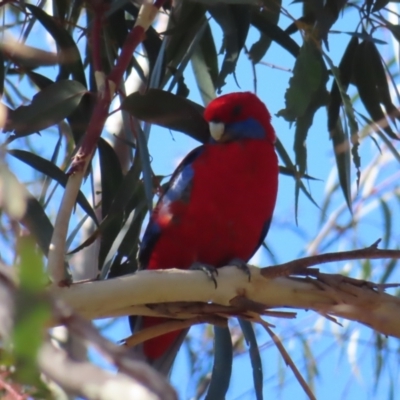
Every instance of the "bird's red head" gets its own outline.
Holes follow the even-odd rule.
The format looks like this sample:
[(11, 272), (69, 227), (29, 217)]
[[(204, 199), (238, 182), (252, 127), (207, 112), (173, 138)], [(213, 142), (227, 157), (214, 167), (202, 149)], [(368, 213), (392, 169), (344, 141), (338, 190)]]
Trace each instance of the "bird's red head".
[[(221, 96), (215, 99), (206, 107), (204, 115), (206, 120), (210, 125), (210, 131), (212, 136), (215, 141), (223, 141), (249, 138), (266, 139), (274, 143), (276, 138), (274, 130), (271, 124), (271, 117), (269, 111), (256, 95), (250, 92), (237, 92)], [(230, 138), (225, 137), (231, 133)], [(232, 129), (225, 129), (230, 126)]]

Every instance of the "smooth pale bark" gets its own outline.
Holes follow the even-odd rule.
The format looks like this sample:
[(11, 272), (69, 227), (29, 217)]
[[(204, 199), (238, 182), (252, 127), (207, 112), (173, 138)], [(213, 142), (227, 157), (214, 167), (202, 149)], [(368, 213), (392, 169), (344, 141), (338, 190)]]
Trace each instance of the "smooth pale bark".
[[(313, 310), (324, 315), (344, 318), (360, 322), (386, 335), (400, 337), (400, 319), (395, 317), (400, 314), (400, 299), (369, 287), (355, 280), (347, 281), (345, 277), (337, 275), (321, 274), (319, 279), (307, 277), (278, 277), (266, 278), (262, 276), (259, 268), (251, 267), (251, 282), (238, 268), (225, 267), (218, 270), (219, 274), (217, 278), (218, 287), (201, 271), (184, 271), (175, 269), (160, 271), (141, 271), (135, 274), (109, 280), (74, 284), (70, 287), (53, 289), (52, 293), (58, 298), (63, 300), (76, 311), (86, 318), (93, 319), (126, 315), (161, 315), (144, 305), (171, 302), (202, 302), (230, 306), (232, 300), (239, 296), (267, 306), (269, 310), (296, 309)], [(189, 311), (172, 313), (172, 316), (179, 318), (189, 318), (195, 315)], [(172, 307), (168, 312), (174, 312)]]

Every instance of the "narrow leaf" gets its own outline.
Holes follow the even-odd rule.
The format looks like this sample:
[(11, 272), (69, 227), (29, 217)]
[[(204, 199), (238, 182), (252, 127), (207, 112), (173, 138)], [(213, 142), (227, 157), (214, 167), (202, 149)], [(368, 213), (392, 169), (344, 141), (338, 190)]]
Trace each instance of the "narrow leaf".
[(216, 49), (210, 26), (207, 24), (205, 31), (191, 58), (192, 65), (197, 84), (204, 104), (208, 104), (215, 96), (216, 86), (218, 78), (218, 62)]
[[(31, 167), (56, 181), (65, 188), (68, 180), (68, 176), (59, 168), (51, 162), (33, 153), (27, 151), (21, 150), (8, 150), (8, 153)], [(94, 222), (98, 225), (97, 218), (93, 209), (82, 192), (80, 191), (77, 197), (77, 202), (88, 215), (92, 218)]]
[(30, 105), (26, 106), (21, 106), (11, 112), (6, 124), (5, 132), (13, 131), (16, 137), (25, 136), (49, 127), (61, 121), (72, 113), (79, 104), (82, 97), (87, 91), (78, 81), (67, 81), (63, 80), (55, 83), (42, 90), (34, 96)]
[(337, 120), (335, 128), (330, 131), (338, 172), (339, 182), (348, 207), (351, 213), (352, 211), (351, 183), (350, 147), (350, 143), (347, 132), (343, 130), (342, 124), (340, 120)]
[(311, 105), (319, 99), (321, 106), (324, 99), (321, 99), (321, 91), (324, 90), (328, 77), (327, 71), (322, 59), (320, 51), (316, 47), (314, 43), (310, 41), (305, 41), (302, 47), (299, 55), (295, 63), (293, 71), (293, 75), (289, 82), (289, 87), (285, 95), (286, 109), (279, 111), (278, 116), (283, 116), (288, 122), (293, 122), (299, 117), (306, 116), (308, 110)]
[(397, 135), (392, 130), (381, 108), (379, 100), (379, 92), (377, 88), (374, 73), (371, 67), (370, 59), (366, 43), (369, 41), (363, 41), (358, 47), (355, 55), (354, 70), (354, 77), (360, 98), (371, 117), (385, 132), (391, 139), (399, 139)]
[(42, 206), (35, 197), (28, 197), (27, 202), (27, 208), (25, 214), (20, 222), (26, 227), (33, 236), (44, 255), (47, 257), (53, 231), (53, 226), (45, 212)]
[(235, 72), (237, 62), (241, 51), (245, 43), (248, 33), (250, 25), (250, 17), (251, 7), (247, 5), (231, 5), (220, 3), (216, 3), (208, 6), (208, 11), (221, 28), (224, 35), (224, 50), (225, 56), (222, 64), (217, 83), (218, 92), (225, 84), (225, 80), (227, 76)]
[(295, 57), (297, 57), (299, 53), (300, 49), (299, 45), (284, 31), (276, 24), (272, 23), (267, 19), (263, 15), (257, 8), (254, 8), (251, 14), (251, 24), (255, 27), (261, 32), (265, 35), (269, 37), (275, 42), (285, 49), (291, 54)]
[(138, 123), (137, 130), (137, 137), (138, 149), (137, 156), (139, 156), (141, 163), (143, 175), (143, 181), (146, 197), (147, 207), (150, 212), (152, 211), (153, 194), (153, 174), (150, 163), (150, 155), (148, 149), (147, 142), (143, 131)]
[(340, 107), (342, 103), (342, 94), (338, 84), (338, 80), (342, 87), (342, 91), (346, 92), (351, 80), (353, 67), (354, 57), (355, 52), (358, 45), (358, 37), (352, 37), (349, 42), (344, 53), (339, 65), (339, 69), (337, 74), (333, 82), (330, 94), (330, 98), (328, 106), (328, 130), (330, 131), (336, 128), (337, 121), (339, 117)]
[(50, 16), (44, 11), (42, 9), (31, 4), (26, 4), (25, 6), (40, 22), (47, 31), (53, 38), (59, 47), (59, 53), (64, 59), (63, 63), (60, 66), (60, 78), (67, 79), (69, 74), (72, 74), (73, 79), (81, 83), (86, 89), (87, 85), (82, 62), (79, 51), (75, 42), (71, 36), (54, 17)]
[(249, 352), (253, 373), (253, 379), (255, 392), (257, 400), (263, 400), (263, 373), (261, 357), (256, 338), (253, 325), (250, 321), (239, 319), (238, 320), (247, 343), (250, 347)]
[(169, 68), (166, 71), (161, 87), (165, 85), (171, 76), (171, 73), (177, 68), (201, 25), (202, 26), (206, 10), (204, 5), (194, 2), (184, 1), (175, 13), (172, 13), (166, 34), (169, 35), (165, 58), (166, 64)]
[(113, 200), (117, 191), (122, 183), (123, 177), (122, 169), (118, 157), (110, 144), (101, 137), (98, 143), (99, 161), (101, 174), (102, 206), (102, 217), (104, 218), (109, 212)]
[(375, 44), (371, 41), (366, 41), (365, 44), (366, 48), (365, 50), (369, 55), (370, 67), (373, 72), (374, 78), (379, 94), (379, 98), (380, 102), (384, 105), (386, 112), (391, 118), (396, 118), (400, 119), (400, 112), (397, 108), (392, 101), (387, 78), (386, 77), (386, 73), (381, 56)]
[[(272, 38), (266, 35), (261, 31), (259, 40), (252, 45), (249, 51), (249, 56), (253, 63), (257, 63), (263, 58), (270, 46), (272, 42)], [(279, 21), (281, 4), (281, 0), (275, 2), (271, 2), (269, 6), (262, 9), (258, 11), (261, 17), (269, 21), (273, 25), (277, 26)], [(253, 12), (257, 12), (255, 9)]]
[(231, 336), (229, 328), (214, 326), (214, 332), (215, 336), (214, 341), (215, 354), (211, 380), (205, 400), (224, 399), (228, 390), (232, 371), (233, 353), (233, 348)]
[[(298, 177), (298, 172), (287, 167), (283, 166), (279, 166), (279, 173), (283, 175), (295, 177)], [(300, 177), (302, 179), (304, 179), (317, 181), (321, 181), (322, 180), (311, 176), (307, 174), (305, 174)]]
[[(281, 142), (280, 142), (278, 138), (275, 144), (276, 149), (280, 157), (284, 163), (286, 167), (290, 170), (296, 171), (296, 168), (294, 164), (291, 160), (289, 156)], [(297, 183), (298, 181), (300, 189), (312, 203), (313, 204), (318, 208), (320, 207), (318, 205), (311, 195), (303, 183), (299, 178), (299, 174), (298, 172), (293, 175)], [(295, 210), (296, 218), (297, 220), (297, 215), (298, 209), (296, 206)]]
[[(328, 126), (334, 149), (338, 171), (340, 185), (342, 189), (345, 199), (351, 213), (352, 212), (351, 203), (351, 180), (350, 170), (351, 168), (349, 160), (350, 154), (350, 143), (352, 144), (351, 153), (353, 157), (353, 161), (357, 171), (357, 186), (359, 186), (361, 161), (358, 151), (359, 144), (358, 133), (358, 125), (354, 113), (353, 106), (349, 97), (346, 92), (351, 77), (349, 72), (342, 75), (341, 72), (348, 63), (348, 67), (352, 66), (354, 60), (350, 60), (350, 55), (343, 63), (344, 56), (341, 63), (341, 67), (337, 69), (329, 57), (325, 53), (325, 57), (330, 67), (335, 79), (335, 86), (330, 93), (337, 93), (340, 97), (340, 103), (343, 103), (347, 121), (350, 128), (350, 138), (347, 129), (346, 125), (344, 131), (341, 122), (336, 115), (336, 110), (332, 110), (332, 108), (328, 107)], [(346, 51), (350, 49), (355, 52), (359, 44), (351, 41)], [(343, 86), (342, 77), (347, 86)], [(333, 124), (336, 116), (336, 125)]]
[(156, 124), (174, 130), (182, 132), (203, 143), (209, 139), (208, 125), (203, 117), (204, 108), (194, 102), (168, 92), (157, 89), (150, 89), (143, 95), (138, 92), (132, 94), (126, 97), (121, 106), (122, 109), (127, 111), (135, 117), (146, 122)]
[(379, 201), (383, 215), (384, 219), (385, 233), (383, 242), (383, 246), (384, 248), (388, 248), (389, 243), (392, 233), (392, 213), (386, 201), (382, 198)]

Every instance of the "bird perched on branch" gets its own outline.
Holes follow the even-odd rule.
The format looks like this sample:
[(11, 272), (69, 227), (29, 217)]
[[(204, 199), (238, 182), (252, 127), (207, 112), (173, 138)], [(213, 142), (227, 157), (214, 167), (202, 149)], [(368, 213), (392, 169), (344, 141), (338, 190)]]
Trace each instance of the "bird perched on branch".
[[(278, 164), (274, 146), (275, 133), (270, 121), (271, 117), (265, 105), (251, 92), (241, 92), (228, 94), (215, 99), (205, 109), (204, 117), (208, 123), (211, 136), (210, 142), (195, 149), (189, 153), (174, 172), (166, 190), (154, 210), (144, 235), (139, 255), (140, 269), (162, 269), (175, 268), (186, 269), (203, 265), (216, 267), (247, 262), (253, 255), (264, 240), (269, 228), (276, 200), (278, 184)], [(142, 348), (145, 358), (159, 371), (168, 373), (187, 330), (172, 332), (144, 342)], [(135, 319), (135, 329), (142, 329), (164, 322), (163, 318), (141, 317)]]

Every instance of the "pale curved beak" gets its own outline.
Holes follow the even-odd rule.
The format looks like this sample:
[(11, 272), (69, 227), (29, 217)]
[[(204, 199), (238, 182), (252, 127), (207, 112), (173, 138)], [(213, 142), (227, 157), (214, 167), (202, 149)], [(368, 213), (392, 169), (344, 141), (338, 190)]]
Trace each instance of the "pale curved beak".
[(209, 128), (212, 138), (216, 141), (220, 141), (225, 131), (225, 124), (220, 122), (210, 122), (209, 124)]

